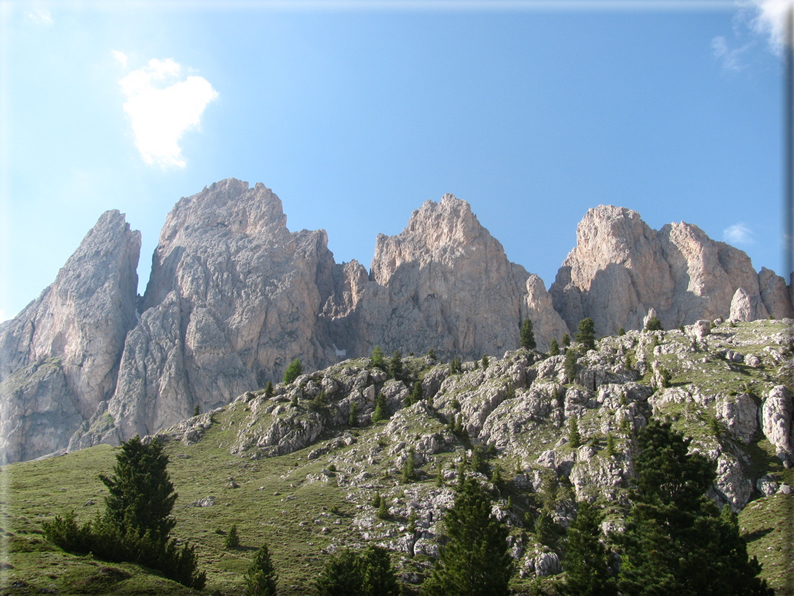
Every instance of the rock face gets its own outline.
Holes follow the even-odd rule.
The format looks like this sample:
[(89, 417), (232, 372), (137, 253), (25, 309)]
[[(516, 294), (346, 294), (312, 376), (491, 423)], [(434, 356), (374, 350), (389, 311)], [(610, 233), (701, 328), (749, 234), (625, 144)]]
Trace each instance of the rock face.
[[(157, 432), (190, 416), (229, 404), (236, 396), (281, 379), (287, 364), (299, 357), (305, 371), (321, 369), (345, 358), (367, 356), (376, 344), (389, 356), (394, 350), (425, 355), (431, 348), (441, 359), (495, 357), (518, 347), (521, 320), (531, 318), (539, 351), (576, 328), (582, 317), (593, 317), (599, 336), (642, 326), (643, 318), (656, 314), (668, 330), (686, 322), (705, 326), (699, 341), (708, 336), (709, 319), (728, 316), (738, 321), (794, 315), (785, 280), (765, 269), (756, 274), (744, 252), (710, 239), (695, 226), (674, 223), (654, 232), (632, 210), (603, 206), (590, 210), (578, 227), (577, 245), (565, 261), (549, 293), (541, 279), (508, 260), (500, 243), (481, 225), (467, 203), (451, 195), (421, 205), (398, 236), (378, 236), (370, 272), (357, 262), (335, 264), (324, 230), (289, 232), (280, 199), (263, 185), (227, 179), (179, 201), (166, 219), (152, 262), (152, 273), (143, 299), (136, 298), (139, 237), (116, 211), (105, 213), (52, 285), (14, 320), (0, 326), (0, 427), (6, 461), (29, 459), (66, 447), (73, 449)], [(483, 386), (492, 388), (484, 402), (471, 405), (468, 432), (480, 432), (487, 416), (505, 400), (505, 388), (492, 383), (483, 371)], [(537, 368), (549, 382), (566, 380), (561, 356)], [(292, 430), (274, 426), (272, 440), (280, 443)], [(316, 429), (311, 424), (296, 434), (296, 442), (313, 435)], [(587, 377), (581, 384), (592, 389), (607, 378)], [(625, 382), (625, 371), (614, 369), (607, 376)], [(760, 366), (760, 358), (749, 353), (747, 366)], [(438, 391), (439, 377), (425, 388)]]
[(146, 290), (140, 324), (127, 337), (119, 373), (117, 390), (105, 409), (101, 406), (88, 427), (73, 441), (72, 448), (100, 442), (125, 440), (136, 434), (145, 435), (189, 417), (196, 405), (202, 412), (230, 402), (236, 395), (279, 378), (290, 361), (298, 356), (306, 368), (316, 368), (336, 358), (317, 321), (321, 306), (331, 289), (334, 264), (324, 231), (289, 233), (280, 199), (260, 183), (249, 189), (247, 183), (231, 179), (216, 183), (194, 196), (181, 199), (166, 219), (153, 259), (152, 274)]
[(136, 322), (137, 267), (140, 248), (140, 232), (130, 230), (123, 215), (116, 211), (107, 211), (98, 221), (60, 271), (54, 283), (16, 317), (0, 326), (0, 452), (3, 463), (35, 458), (66, 447), (70, 436), (114, 391), (119, 362), (126, 335)]
[(431, 349), (445, 357), (460, 356), (472, 358), (487, 354), (496, 355), (518, 346), (518, 328), (525, 317), (533, 318), (537, 345), (544, 350), (552, 338), (560, 338), (568, 329), (551, 306), (551, 300), (541, 279), (508, 260), (501, 245), (479, 222), (466, 202), (447, 194), (437, 203), (429, 201), (413, 214), (406, 228), (397, 236), (378, 235), (368, 284), (363, 266), (348, 263), (339, 277), (337, 294), (325, 309), (332, 335), (353, 355), (367, 354), (377, 344), (389, 353), (396, 349), (424, 353)]
[(745, 253), (722, 242), (715, 242), (696, 226), (684, 223), (666, 225), (659, 231), (653, 230), (643, 222), (636, 211), (612, 206), (601, 206), (589, 210), (577, 228), (577, 245), (564, 262), (550, 291), (556, 308), (571, 329), (584, 317), (594, 318), (597, 335), (615, 334), (620, 327), (639, 329), (646, 314), (652, 307), (666, 329), (693, 323), (699, 319), (734, 316), (740, 320), (765, 319), (770, 312), (775, 316), (789, 316), (792, 308), (791, 301), (786, 299), (784, 281), (769, 270), (756, 275), (749, 258)]

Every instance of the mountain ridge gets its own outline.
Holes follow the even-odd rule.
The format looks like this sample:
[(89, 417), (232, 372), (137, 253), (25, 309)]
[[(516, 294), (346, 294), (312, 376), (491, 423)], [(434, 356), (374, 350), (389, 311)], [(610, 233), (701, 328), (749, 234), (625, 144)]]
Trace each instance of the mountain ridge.
[[(100, 256), (86, 262), (90, 232), (75, 254), (91, 274), (87, 287), (110, 287), (114, 292), (94, 292), (101, 305), (59, 316), (58, 306), (42, 302), (42, 315), (30, 311), (35, 301), (13, 320), (0, 326), (0, 401), (5, 405), (0, 423), (3, 439), (3, 462), (32, 458), (66, 447), (69, 451), (103, 442), (117, 443), (137, 434), (150, 434), (190, 416), (196, 406), (203, 412), (230, 402), (239, 394), (279, 379), (287, 364), (296, 357), (311, 371), (333, 364), (342, 358), (366, 356), (378, 344), (387, 351), (425, 353), (432, 348), (441, 358), (495, 356), (517, 347), (521, 319), (532, 318), (539, 349), (546, 349), (551, 340), (573, 333), (580, 319), (590, 316), (595, 322), (598, 335), (615, 334), (619, 327), (641, 329), (643, 319), (653, 310), (667, 329), (709, 318), (764, 319), (794, 316), (792, 290), (779, 275), (764, 268), (757, 274), (743, 251), (710, 239), (696, 225), (670, 224), (655, 232), (628, 208), (602, 206), (589, 210), (577, 228), (577, 241), (549, 290), (538, 276), (509, 261), (502, 246), (479, 222), (467, 202), (445, 194), (439, 202), (428, 201), (412, 214), (405, 229), (395, 236), (378, 235), (369, 272), (358, 262), (335, 263), (325, 230), (289, 232), (281, 200), (261, 182), (252, 187), (247, 182), (227, 178), (179, 200), (167, 217), (152, 262), (150, 281), (136, 311), (135, 268), (107, 267)], [(91, 327), (97, 313), (114, 322), (108, 335), (85, 341), (107, 355), (101, 374), (84, 371), (76, 383), (65, 371), (73, 357), (84, 362), (84, 353), (72, 348), (64, 364), (61, 342), (74, 341), (75, 333), (55, 332), (43, 349), (32, 349), (18, 342), (37, 317), (62, 321), (68, 331), (76, 324)], [(141, 236), (129, 227), (117, 211), (104, 214), (94, 228), (127, 226), (108, 247), (122, 243), (127, 261), (137, 262)], [(64, 286), (77, 288), (84, 273), (67, 265), (47, 291)], [(41, 444), (24, 428), (57, 428), (57, 439)], [(138, 234), (136, 242), (121, 239)]]

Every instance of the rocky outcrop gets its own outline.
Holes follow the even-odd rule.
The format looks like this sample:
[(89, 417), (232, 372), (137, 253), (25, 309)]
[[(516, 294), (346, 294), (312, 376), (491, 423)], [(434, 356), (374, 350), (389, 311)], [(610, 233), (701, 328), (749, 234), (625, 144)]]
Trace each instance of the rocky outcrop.
[[(149, 434), (189, 416), (196, 405), (202, 412), (226, 404), (239, 394), (279, 378), (290, 361), (298, 356), (306, 368), (316, 368), (331, 362), (336, 357), (318, 322), (318, 314), (333, 286), (332, 272), (334, 264), (324, 231), (289, 233), (280, 199), (261, 183), (250, 189), (246, 183), (231, 178), (204, 189), (201, 193), (180, 200), (166, 219), (152, 263), (152, 274), (145, 294), (140, 324), (129, 334), (121, 360), (117, 390), (107, 406), (72, 444), (79, 447), (98, 442), (125, 440), (136, 434)], [(110, 415), (116, 426), (96, 432), (96, 421)]]
[(467, 203), (448, 194), (438, 203), (429, 201), (413, 214), (406, 228), (397, 236), (378, 236), (368, 285), (363, 286), (364, 272), (362, 266), (348, 263), (337, 286), (342, 290), (342, 297), (335, 296), (323, 313), (328, 317), (332, 335), (345, 345), (348, 355), (367, 354), (377, 344), (389, 353), (396, 349), (405, 352), (425, 353), (430, 349), (445, 357), (459, 356), (473, 358), (486, 354), (496, 355), (518, 346), (518, 329), (522, 320), (528, 317), (534, 320), (537, 345), (544, 350), (551, 339), (560, 337), (568, 330), (551, 305), (551, 300), (541, 279), (508, 260), (501, 245), (479, 222)]
[(126, 335), (136, 322), (137, 268), (140, 246), (140, 233), (131, 229), (119, 211), (107, 211), (98, 221), (60, 271), (54, 283), (12, 320), (0, 325), (0, 451), (3, 463), (35, 458), (66, 447), (70, 436), (114, 391), (119, 362)]
[(666, 329), (693, 323), (699, 319), (735, 316), (739, 320), (765, 319), (770, 312), (775, 316), (789, 316), (793, 304), (785, 295), (785, 283), (771, 272), (755, 273), (750, 260), (745, 253), (722, 242), (713, 241), (695, 225), (683, 223), (665, 225), (660, 231), (653, 230), (643, 222), (637, 212), (624, 208), (603, 205), (589, 211), (577, 227), (577, 245), (565, 260), (550, 290), (556, 309), (573, 330), (584, 317), (594, 318), (597, 335), (615, 334), (620, 328), (639, 329), (646, 314), (652, 307)]

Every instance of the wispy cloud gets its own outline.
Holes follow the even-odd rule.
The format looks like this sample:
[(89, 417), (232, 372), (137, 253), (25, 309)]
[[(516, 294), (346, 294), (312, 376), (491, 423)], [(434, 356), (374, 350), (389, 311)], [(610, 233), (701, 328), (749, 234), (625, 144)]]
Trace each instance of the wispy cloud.
[(42, 7), (34, 7), (27, 11), (25, 17), (26, 15), (27, 20), (39, 25), (53, 25), (54, 21), (50, 12), (50, 11)]
[[(130, 72), (119, 81), (127, 100), (123, 107), (130, 120), (135, 143), (145, 163), (162, 167), (186, 167), (179, 143), (186, 131), (199, 129), (202, 115), (208, 103), (218, 97), (218, 93), (204, 77), (192, 75), (183, 77), (183, 67), (172, 59), (151, 59), (146, 66)], [(122, 67), (126, 66), (128, 56), (115, 50), (113, 54)]]
[(723, 230), (723, 240), (731, 244), (742, 245), (749, 245), (754, 243), (754, 232), (743, 222), (739, 222)]
[(712, 39), (711, 46), (714, 57), (720, 59), (724, 70), (738, 72), (747, 66), (741, 62), (741, 55), (755, 44), (751, 42), (737, 48), (731, 49), (728, 42), (724, 36), (718, 36)]

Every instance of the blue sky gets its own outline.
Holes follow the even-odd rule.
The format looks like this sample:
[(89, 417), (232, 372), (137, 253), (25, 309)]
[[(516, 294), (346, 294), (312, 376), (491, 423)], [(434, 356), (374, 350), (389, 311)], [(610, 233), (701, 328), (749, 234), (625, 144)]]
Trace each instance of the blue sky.
[(266, 184), (282, 199), (290, 230), (325, 228), (337, 262), (357, 259), (369, 267), (377, 233), (399, 234), (415, 208), (448, 192), (468, 201), (484, 226), (504, 245), (508, 258), (542, 277), (548, 287), (575, 240), (576, 225), (590, 206), (614, 204), (636, 209), (654, 229), (673, 221), (686, 221), (748, 252), (757, 270), (764, 266), (781, 273), (781, 70), (777, 18), (786, 0), (671, 2), (501, 2), (134, 2), (0, 2), (0, 319), (12, 317), (54, 280), (60, 268), (104, 210), (118, 208), (144, 236), (139, 275), (143, 293), (160, 227), (175, 201), (227, 176)]

